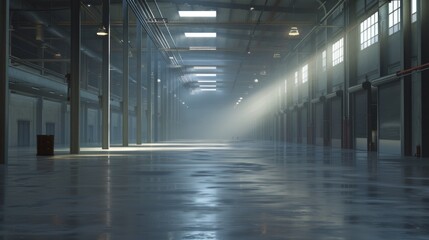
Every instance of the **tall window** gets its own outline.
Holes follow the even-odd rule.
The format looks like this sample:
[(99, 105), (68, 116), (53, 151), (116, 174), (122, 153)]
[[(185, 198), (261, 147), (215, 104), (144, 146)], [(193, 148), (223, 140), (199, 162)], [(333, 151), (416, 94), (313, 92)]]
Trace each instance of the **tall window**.
[(333, 56), (332, 62), (333, 66), (335, 66), (342, 62), (343, 62), (344, 48), (343, 43), (344, 45), (344, 39), (342, 38), (336, 42), (332, 45), (332, 58)]
[(304, 83), (308, 81), (308, 64), (302, 67), (302, 83)]
[(371, 16), (364, 21), (360, 24), (360, 36), (361, 42), (360, 40), (361, 46), (361, 50), (362, 50), (377, 42), (378, 42), (378, 12), (377, 12)]
[(400, 21), (401, 23), (400, 9), (401, 5), (400, 4), (400, 0), (392, 0), (389, 4), (388, 6), (389, 10), (389, 35), (391, 35), (396, 32), (400, 30)]
[(287, 91), (287, 80), (288, 79), (284, 80), (284, 92), (286, 95)]
[(412, 22), (416, 22), (417, 20), (417, 0), (412, 0), (412, 9), (411, 7), (412, 13), (411, 11), (412, 15)]
[(295, 85), (298, 85), (298, 72), (295, 72)]
[(326, 51), (325, 49), (322, 53), (322, 70), (325, 71), (327, 70), (327, 58)]

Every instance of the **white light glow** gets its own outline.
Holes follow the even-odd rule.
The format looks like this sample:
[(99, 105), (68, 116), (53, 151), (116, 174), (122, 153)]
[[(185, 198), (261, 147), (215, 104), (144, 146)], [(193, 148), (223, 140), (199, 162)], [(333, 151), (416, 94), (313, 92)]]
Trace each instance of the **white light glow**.
[(217, 89), (215, 88), (203, 88), (199, 90), (203, 91), (217, 91)]
[(214, 80), (199, 80), (196, 82), (201, 83), (215, 83), (218, 81)]
[(254, 79), (254, 82), (257, 83), (260, 81), (258, 79)]
[(200, 88), (216, 88), (216, 85), (200, 85)]
[(218, 68), (215, 66), (194, 66), (193, 68), (196, 70), (214, 70)]
[(217, 33), (215, 32), (185, 32), (185, 36), (188, 38), (215, 38), (217, 37)]
[(198, 77), (215, 77), (218, 75), (216, 74), (194, 74)]
[(217, 16), (217, 12), (215, 11), (178, 11), (180, 17), (215, 17)]
[(219, 143), (213, 142), (206, 143), (202, 143), (195, 141), (197, 142), (180, 142), (158, 143), (135, 145), (131, 145), (128, 147), (121, 147), (113, 146), (108, 149), (103, 149), (95, 147), (91, 147), (81, 148), (81, 154), (77, 155), (71, 155), (67, 154), (70, 150), (67, 148), (58, 148), (54, 151), (61, 153), (61, 154), (52, 157), (53, 159), (58, 160), (70, 160), (82, 158), (98, 159), (98, 157), (105, 156), (115, 156), (119, 157), (124, 156), (128, 156), (134, 154), (141, 154), (141, 152), (166, 151), (188, 151), (216, 149), (230, 149), (231, 147), (229, 144), (220, 142)]
[(297, 27), (291, 27), (291, 29), (289, 33), (289, 36), (299, 36), (299, 34), (300, 36), (299, 31)]
[(215, 47), (205, 46), (193, 46), (189, 47), (189, 50), (194, 51), (214, 51), (218, 48)]

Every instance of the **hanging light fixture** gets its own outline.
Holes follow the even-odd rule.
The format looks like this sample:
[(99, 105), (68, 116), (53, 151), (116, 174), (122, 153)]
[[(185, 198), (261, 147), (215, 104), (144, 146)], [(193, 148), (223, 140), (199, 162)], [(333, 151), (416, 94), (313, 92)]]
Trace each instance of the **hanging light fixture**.
[(297, 27), (291, 27), (289, 34), (289, 36), (299, 36), (299, 34), (300, 36), (299, 31)]
[(99, 29), (98, 27), (97, 35), (100, 36), (107, 36), (108, 34), (107, 30), (104, 25), (100, 25)]
[(39, 24), (37, 24), (35, 28), (36, 30), (36, 34), (35, 39), (38, 41), (42, 41), (43, 43), (44, 39), (44, 32), (43, 25)]

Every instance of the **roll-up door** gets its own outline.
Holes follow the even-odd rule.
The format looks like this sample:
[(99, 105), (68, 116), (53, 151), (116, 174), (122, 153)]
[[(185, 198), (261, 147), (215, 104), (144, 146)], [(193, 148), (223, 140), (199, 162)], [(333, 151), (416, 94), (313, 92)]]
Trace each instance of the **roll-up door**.
[(287, 114), (283, 114), (282, 117), (282, 122), (283, 128), (282, 137), (283, 141), (287, 141)]
[(299, 130), (298, 111), (296, 110), (295, 109), (292, 113), (292, 122), (291, 126), (292, 138), (292, 142), (297, 143), (298, 141), (298, 128)]
[(324, 104), (323, 102), (319, 102), (315, 104), (315, 136), (315, 144), (318, 145), (323, 146), (324, 144)]
[(342, 137), (342, 97), (335, 97), (330, 100), (331, 107), (330, 105), (330, 127), (329, 125), (330, 130), (331, 144), (332, 147), (341, 147)]
[(401, 155), (401, 88), (400, 82), (396, 82), (392, 83), (379, 86), (379, 90), (378, 94), (379, 98), (379, 106), (378, 110), (379, 122), (379, 153), (384, 153), (394, 154)]
[(308, 107), (306, 106), (304, 106), (300, 108), (300, 143), (307, 144), (307, 123), (308, 117), (307, 118), (308, 111)]

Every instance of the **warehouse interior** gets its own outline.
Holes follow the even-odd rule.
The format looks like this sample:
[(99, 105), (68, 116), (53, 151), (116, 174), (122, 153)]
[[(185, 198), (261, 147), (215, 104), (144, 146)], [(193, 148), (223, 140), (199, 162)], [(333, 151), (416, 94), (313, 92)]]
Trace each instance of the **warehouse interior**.
[[(429, 199), (429, 124), (428, 97), (425, 93), (429, 86), (429, 1), (420, 0), (111, 0), (2, 0), (0, 7), (0, 239), (376, 239), (426, 239), (429, 235), (428, 203)], [(52, 156), (38, 156), (41, 136), (52, 136)], [(397, 213), (388, 212), (391, 208), (400, 209)]]

